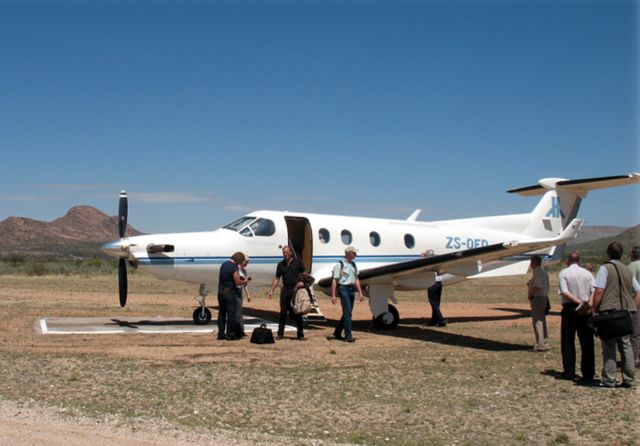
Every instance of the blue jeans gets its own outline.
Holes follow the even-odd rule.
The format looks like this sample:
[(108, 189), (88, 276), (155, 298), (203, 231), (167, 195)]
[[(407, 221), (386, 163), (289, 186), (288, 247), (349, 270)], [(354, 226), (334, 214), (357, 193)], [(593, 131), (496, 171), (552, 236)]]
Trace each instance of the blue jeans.
[(355, 301), (355, 287), (352, 285), (339, 285), (338, 290), (340, 298), (343, 314), (335, 329), (334, 333), (340, 336), (343, 329), (345, 333), (345, 337), (349, 337), (352, 336), (352, 313)]

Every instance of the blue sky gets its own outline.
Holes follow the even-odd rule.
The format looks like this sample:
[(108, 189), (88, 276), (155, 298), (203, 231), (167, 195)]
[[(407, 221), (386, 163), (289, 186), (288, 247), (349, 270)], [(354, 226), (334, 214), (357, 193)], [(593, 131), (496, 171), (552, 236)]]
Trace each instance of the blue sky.
[[(405, 218), (421, 207), (421, 221), (530, 211), (537, 200), (505, 194), (508, 189), (531, 185), (545, 177), (581, 178), (640, 172), (638, 121), (638, 7), (635, 1), (196, 1), (0, 1), (0, 149), (0, 220), (15, 215), (50, 221), (65, 214), (72, 205), (88, 204), (114, 216), (120, 189), (130, 193), (129, 223), (146, 233), (214, 229), (254, 209), (270, 209)], [(593, 225), (631, 226), (640, 223), (640, 185), (594, 192), (585, 200), (580, 216)]]

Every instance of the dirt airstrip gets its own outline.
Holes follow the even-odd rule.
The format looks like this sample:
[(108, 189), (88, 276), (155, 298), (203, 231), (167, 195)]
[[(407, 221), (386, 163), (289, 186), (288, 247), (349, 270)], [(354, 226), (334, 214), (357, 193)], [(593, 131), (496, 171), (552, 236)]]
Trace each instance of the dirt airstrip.
[[(246, 338), (239, 341), (217, 341), (214, 334), (41, 335), (35, 328), (40, 317), (168, 317), (178, 321), (188, 321), (195, 302), (189, 300), (194, 290), (182, 284), (156, 282), (134, 277), (128, 307), (120, 310), (113, 288), (113, 278), (46, 278), (0, 277), (0, 358), (6, 363), (0, 374), (0, 444), (82, 445), (92, 442), (103, 445), (271, 444), (492, 444), (491, 422), (502, 424), (500, 441), (506, 444), (599, 443), (600, 433), (557, 422), (557, 404), (576, 404), (570, 412), (597, 412), (599, 396), (589, 389), (567, 387), (561, 401), (557, 400), (559, 364), (559, 306), (555, 304), (549, 323), (554, 351), (540, 355), (527, 352), (533, 337), (527, 304), (521, 301), (521, 277), (482, 290), (493, 297), (489, 302), (466, 301), (462, 296), (476, 292), (475, 284), (445, 292), (444, 312), (450, 323), (446, 328), (425, 327), (429, 310), (425, 295), (402, 296), (398, 307), (402, 321), (398, 329), (383, 333), (373, 328), (367, 303), (357, 303), (354, 313), (355, 344), (326, 339), (342, 311), (324, 296), (320, 297), (321, 310), (328, 320), (308, 324), (305, 341), (295, 341), (295, 331), (274, 345), (256, 346)], [(248, 417), (246, 423), (209, 414), (215, 406), (198, 407), (199, 397), (184, 393), (185, 389), (171, 389), (174, 370), (176, 383), (190, 373), (195, 381), (212, 380), (215, 389), (217, 377), (226, 376), (232, 384), (231, 391), (217, 398), (240, 398), (234, 409)], [(295, 401), (269, 387), (268, 396), (262, 396), (259, 387), (295, 384), (299, 373), (311, 375), (316, 382)], [(277, 321), (277, 303), (254, 291), (254, 300), (245, 306), (245, 315)], [(117, 386), (133, 381), (127, 389), (128, 401), (117, 402), (118, 389), (106, 375), (107, 370), (124, 370)], [(139, 387), (161, 380), (168, 396), (164, 397), (157, 386), (150, 392), (148, 405), (141, 407), (133, 398), (144, 393)], [(280, 410), (273, 425), (269, 415), (251, 410), (266, 401)], [(348, 410), (349, 424), (343, 419), (341, 393), (362, 403)], [(541, 421), (534, 421), (522, 398), (543, 415)], [(638, 404), (619, 393), (616, 401), (625, 408)], [(302, 427), (293, 420), (299, 413), (314, 414)], [(148, 379), (128, 377), (131, 369), (149, 375)], [(352, 385), (340, 378), (345, 372), (358, 377)], [(82, 394), (68, 396), (64, 393), (85, 392), (91, 404), (84, 407)], [(254, 375), (265, 370), (279, 375), (273, 379)], [(452, 398), (448, 404), (431, 397), (441, 394)], [(626, 432), (615, 444), (628, 444)], [(500, 376), (505, 370), (514, 370), (510, 375)], [(312, 396), (323, 391), (321, 400)]]

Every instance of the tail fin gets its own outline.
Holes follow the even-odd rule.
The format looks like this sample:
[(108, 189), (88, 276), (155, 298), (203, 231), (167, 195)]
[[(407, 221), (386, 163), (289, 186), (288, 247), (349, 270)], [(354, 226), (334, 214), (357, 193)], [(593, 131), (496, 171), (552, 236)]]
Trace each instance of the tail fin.
[(516, 193), (523, 196), (544, 195), (531, 214), (530, 222), (524, 233), (532, 237), (551, 237), (560, 233), (577, 215), (583, 198), (587, 197), (589, 191), (626, 185), (640, 183), (640, 173), (633, 173), (626, 175), (583, 179), (569, 180), (558, 178), (551, 178), (541, 179), (537, 185), (507, 191), (511, 193)]

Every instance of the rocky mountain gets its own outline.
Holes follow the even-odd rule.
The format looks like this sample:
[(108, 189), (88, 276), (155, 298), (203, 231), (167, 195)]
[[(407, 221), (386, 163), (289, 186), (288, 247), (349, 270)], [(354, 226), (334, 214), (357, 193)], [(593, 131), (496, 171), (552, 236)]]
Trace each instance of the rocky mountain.
[[(100, 255), (99, 247), (104, 243), (111, 240), (117, 239), (118, 216), (110, 216), (91, 206), (77, 206), (70, 209), (67, 214), (51, 222), (47, 222), (21, 217), (10, 217), (0, 223), (0, 232), (3, 242), (0, 246), (0, 256), (6, 258), (12, 256), (24, 256), (44, 258), (84, 258)], [(127, 235), (138, 235), (142, 233), (128, 225)]]

